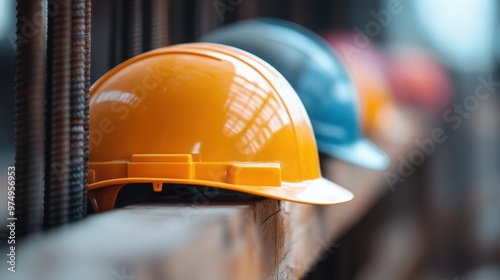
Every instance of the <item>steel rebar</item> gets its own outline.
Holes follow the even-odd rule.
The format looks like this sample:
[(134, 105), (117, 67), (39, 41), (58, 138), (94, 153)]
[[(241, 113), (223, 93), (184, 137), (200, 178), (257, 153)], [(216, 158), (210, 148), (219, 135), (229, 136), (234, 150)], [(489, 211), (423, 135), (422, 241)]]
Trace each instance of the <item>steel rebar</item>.
[(43, 203), (43, 168), (44, 130), (45, 64), (46, 58), (44, 52), (45, 17), (43, 13), (42, 0), (17, 0), (17, 6), (16, 43), (17, 47), (16, 64), (16, 131), (15, 136), (16, 140), (15, 149), (16, 194), (15, 198), (16, 210), (15, 215), (17, 219), (16, 224), (17, 237), (21, 238), (27, 235), (38, 231), (42, 229)]

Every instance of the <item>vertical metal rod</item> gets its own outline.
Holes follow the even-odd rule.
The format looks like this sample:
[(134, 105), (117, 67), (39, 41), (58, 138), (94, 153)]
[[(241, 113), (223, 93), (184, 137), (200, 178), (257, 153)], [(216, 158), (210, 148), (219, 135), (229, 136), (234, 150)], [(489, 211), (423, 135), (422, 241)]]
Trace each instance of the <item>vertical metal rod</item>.
[[(218, 16), (212, 1), (196, 0), (195, 5), (194, 11), (191, 11), (196, 15), (189, 20), (192, 20), (194, 25), (193, 36), (194, 41), (198, 40), (200, 37), (216, 28), (219, 24), (223, 23)], [(237, 11), (241, 10), (239, 5), (238, 7), (233, 7), (233, 12), (227, 12), (227, 15), (232, 14), (236, 17), (238, 16)]]
[(166, 46), (170, 43), (170, 10), (171, 0), (151, 0), (151, 21), (150, 26), (149, 37), (151, 49), (154, 49)]
[(137, 55), (144, 51), (143, 36), (143, 4), (142, 0), (114, 0), (111, 4), (111, 22), (112, 26), (110, 35), (112, 39), (110, 47), (110, 68), (111, 68), (127, 59)]
[(128, 30), (124, 30), (128, 36), (127, 45), (127, 59), (143, 53), (143, 25), (142, 4), (142, 0), (130, 0), (130, 4), (125, 7), (127, 9), (128, 15), (127, 14), (128, 22), (125, 24), (128, 25)]
[(109, 37), (111, 38), (109, 46), (109, 70), (115, 66), (122, 61), (122, 57), (125, 57), (123, 50), (122, 43), (123, 41), (121, 35), (125, 33), (120, 31), (123, 30), (122, 20), (121, 17), (123, 17), (123, 10), (122, 6), (123, 2), (118, 0), (111, 0), (110, 5), (110, 13), (111, 25)]
[(69, 178), (69, 221), (76, 221), (82, 219), (84, 215), (84, 192), (86, 188), (84, 181), (87, 174), (84, 174), (86, 164), (85, 159), (85, 140), (86, 136), (85, 125), (86, 116), (85, 111), (86, 102), (85, 59), (86, 52), (85, 48), (86, 40), (86, 13), (85, 15), (86, 5), (85, 0), (72, 0), (72, 20), (71, 25), (72, 29), (71, 46), (71, 69), (70, 126), (70, 155)]
[(49, 17), (48, 26), (48, 55), (49, 59), (48, 68), (49, 75), (47, 97), (47, 122), (50, 122), (50, 137), (47, 143), (46, 151), (50, 155), (46, 164), (45, 206), (44, 227), (48, 229), (64, 224), (68, 222), (69, 204), (69, 182), (70, 160), (70, 132), (71, 114), (70, 110), (71, 98), (71, 91), (70, 87), (71, 77), (71, 34), (72, 28), (71, 23), (71, 2), (59, 1), (53, 5), (58, 5), (58, 10), (53, 15)]
[(16, 121), (15, 147), (16, 155), (15, 169), (16, 177), (16, 194), (15, 198), (16, 210), (16, 231), (19, 238), (38, 231), (42, 229), (43, 201), (43, 151), (44, 135), (45, 61), (44, 46), (46, 18), (42, 11), (42, 0), (17, 0), (17, 6), (16, 43), (17, 47), (16, 66), (16, 107), (15, 111)]
[(84, 72), (85, 80), (85, 91), (84, 128), (84, 171), (84, 180), (83, 178), (84, 189), (83, 204), (84, 208), (83, 210), (84, 216), (87, 212), (87, 193), (88, 175), (89, 149), (89, 111), (90, 89), (91, 83), (90, 79), (91, 61), (91, 24), (92, 4), (91, 0), (86, 0), (85, 3), (85, 60), (85, 74)]

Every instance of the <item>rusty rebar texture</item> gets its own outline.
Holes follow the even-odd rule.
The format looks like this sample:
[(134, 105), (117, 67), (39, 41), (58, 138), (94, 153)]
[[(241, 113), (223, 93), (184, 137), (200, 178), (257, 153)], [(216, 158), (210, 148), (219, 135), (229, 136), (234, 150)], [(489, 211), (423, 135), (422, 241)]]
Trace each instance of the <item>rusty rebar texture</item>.
[(170, 10), (171, 0), (151, 0), (151, 21), (150, 26), (149, 37), (151, 49), (155, 49), (169, 45), (170, 41)]
[(85, 149), (85, 139), (87, 134), (85, 128), (85, 123), (87, 116), (85, 115), (86, 97), (85, 71), (86, 41), (86, 13), (86, 0), (72, 0), (71, 25), (72, 29), (71, 34), (71, 73), (70, 124), (70, 156), (69, 179), (69, 212), (68, 221), (78, 221), (84, 217), (84, 194), (86, 187), (84, 180), (86, 176), (85, 171)]
[(15, 199), (16, 209), (15, 215), (17, 219), (16, 224), (16, 232), (18, 239), (27, 235), (41, 230), (43, 217), (43, 180), (44, 160), (43, 156), (44, 130), (45, 68), (44, 37), (45, 18), (42, 12), (42, 0), (17, 0), (17, 6), (16, 43), (17, 47), (16, 64), (16, 100), (15, 107), (16, 129), (15, 157), (16, 187)]
[(86, 0), (85, 3), (85, 65), (85, 106), (84, 113), (85, 117), (84, 122), (85, 135), (84, 142), (84, 181), (83, 212), (85, 217), (87, 211), (87, 199), (88, 177), (89, 148), (89, 111), (90, 91), (91, 79), (90, 81), (91, 59), (91, 24), (92, 4), (91, 0)]
[(133, 57), (138, 55), (143, 52), (143, 29), (142, 0), (130, 0), (130, 4), (125, 7), (128, 11), (128, 15), (127, 17), (129, 21), (126, 25), (127, 26), (128, 24), (129, 30), (124, 30), (128, 36), (127, 45), (127, 58)]
[(49, 16), (48, 29), (48, 69), (50, 79), (48, 82), (47, 115), (47, 119), (50, 123), (50, 136), (47, 145), (47, 152), (51, 154), (46, 163), (47, 167), (46, 172), (44, 228), (48, 229), (62, 225), (68, 222), (70, 155), (70, 133), (71, 115), (70, 111), (71, 95), (70, 85), (71, 79), (71, 33), (72, 29), (71, 22), (71, 1), (58, 1), (53, 3), (58, 6), (58, 10), (51, 16)]

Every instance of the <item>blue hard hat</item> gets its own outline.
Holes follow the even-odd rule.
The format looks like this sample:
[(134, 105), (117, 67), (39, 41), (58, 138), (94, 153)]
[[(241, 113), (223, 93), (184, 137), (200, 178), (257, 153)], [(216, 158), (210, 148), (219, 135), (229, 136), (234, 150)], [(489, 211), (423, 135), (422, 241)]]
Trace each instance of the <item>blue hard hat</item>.
[(311, 31), (294, 23), (275, 19), (253, 19), (238, 22), (218, 29), (202, 37), (200, 41), (224, 44), (245, 50), (263, 59), (276, 68), (284, 76), (297, 92), (307, 111), (312, 123), (319, 151), (326, 154), (360, 166), (372, 169), (386, 169), (389, 163), (388, 157), (369, 140), (365, 138), (361, 130), (358, 103), (358, 94), (345, 69), (328, 44), (320, 37)]

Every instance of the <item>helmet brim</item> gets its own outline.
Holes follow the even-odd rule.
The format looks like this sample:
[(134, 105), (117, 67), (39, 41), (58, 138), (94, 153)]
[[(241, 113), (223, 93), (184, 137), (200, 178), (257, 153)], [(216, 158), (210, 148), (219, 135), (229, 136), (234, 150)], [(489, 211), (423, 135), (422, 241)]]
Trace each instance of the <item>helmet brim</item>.
[(307, 204), (322, 205), (329, 205), (341, 203), (349, 201), (353, 199), (353, 194), (348, 190), (324, 178), (320, 178), (296, 183), (283, 182), (281, 187), (273, 186), (260, 186), (238, 185), (224, 183), (211, 181), (197, 180), (174, 179), (160, 178), (122, 178), (103, 181), (89, 184), (89, 191), (116, 185), (120, 185), (138, 183), (148, 183), (181, 184), (201, 186), (214, 187), (274, 199)]
[(365, 138), (361, 138), (353, 142), (340, 145), (338, 144), (333, 144), (317, 139), (318, 150), (324, 153), (355, 165), (370, 169), (381, 170), (388, 168), (390, 161), (387, 155), (382, 151), (373, 143), (369, 140)]

